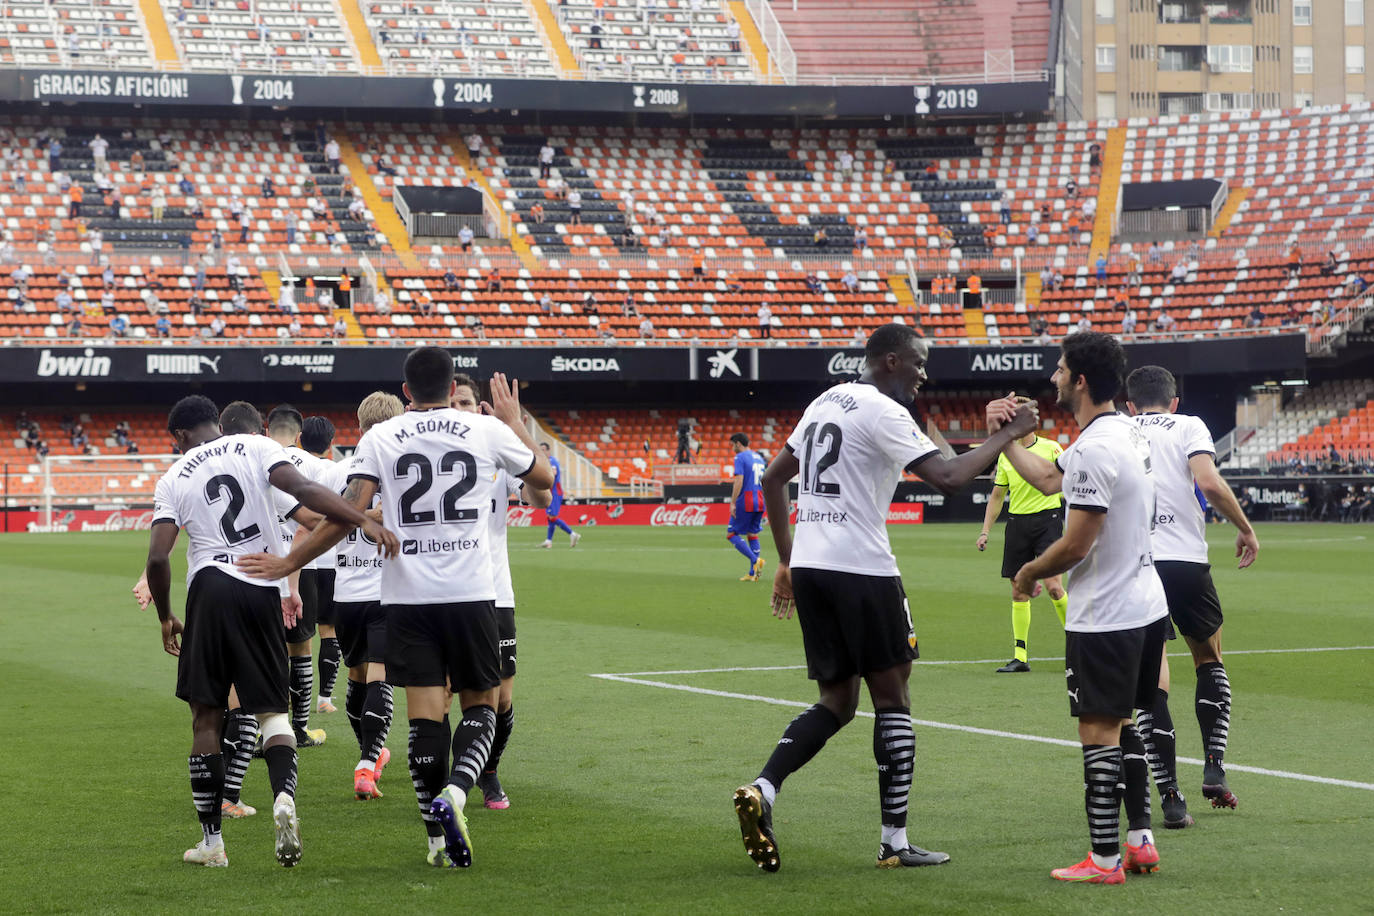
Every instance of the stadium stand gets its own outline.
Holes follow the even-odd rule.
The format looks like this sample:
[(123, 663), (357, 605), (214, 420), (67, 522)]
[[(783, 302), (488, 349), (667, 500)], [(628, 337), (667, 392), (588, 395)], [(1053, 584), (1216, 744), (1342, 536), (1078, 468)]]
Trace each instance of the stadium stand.
[(732, 16), (720, 0), (664, 0), (660, 3), (641, 0), (562, 0), (557, 7), (559, 23), (582, 70), (590, 78), (659, 81), (753, 81), (756, 77), (737, 30), (731, 35)]
[(257, 0), (253, 3), (200, 3), (195, 0), (160, 0), (164, 15), (188, 67), (193, 70), (266, 72), (357, 73), (359, 64), (336, 4), (327, 0)]
[(151, 67), (150, 43), (139, 15), (136, 0), (112, 0), (97, 5), (79, 0), (6, 0), (0, 20), (0, 63), (21, 66), (107, 67), (119, 64), (133, 67)]
[(365, 20), (377, 49), (390, 70), (419, 70), (423, 72), (473, 76), (505, 75), (531, 77), (553, 77), (557, 74), (528, 10), (519, 0), (483, 0), (481, 4), (452, 2), (418, 3), (411, 0), (366, 3)]
[[(937, 73), (1004, 76), (1012, 71), (1036, 71), (1045, 65), (1051, 27), (1050, 4), (1045, 0), (809, 0), (801, 4), (777, 3), (772, 7), (797, 57), (797, 70), (800, 77), (825, 78), (838, 74), (889, 77)], [(882, 21), (882, 30), (874, 30), (873, 22)]]
[(1263, 468), (1297, 459), (1303, 461), (1323, 461), (1329, 456), (1329, 447), (1335, 445), (1338, 450), (1364, 451), (1363, 460), (1370, 460), (1369, 449), (1374, 447), (1374, 432), (1369, 428), (1374, 415), (1369, 403), (1374, 396), (1374, 381), (1367, 379), (1341, 379), (1321, 383), (1305, 390), (1296, 396), (1268, 422), (1254, 430), (1250, 436), (1238, 444), (1228, 464), (1235, 467)]

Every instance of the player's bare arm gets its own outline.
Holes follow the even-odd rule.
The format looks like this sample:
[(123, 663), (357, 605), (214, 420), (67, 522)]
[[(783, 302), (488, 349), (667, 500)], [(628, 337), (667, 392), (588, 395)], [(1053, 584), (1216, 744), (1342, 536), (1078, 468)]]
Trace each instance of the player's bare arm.
[(1001, 511), (1007, 490), (1004, 486), (994, 485), (990, 495), (986, 509), (981, 532), (976, 541), (977, 548), (980, 552), (985, 550), (991, 527), (995, 522)]
[[(236, 559), (236, 565), (252, 578), (279, 579), (299, 570), (312, 560), (326, 552), (359, 526), (329, 517), (322, 517), (303, 541), (293, 542), (293, 548), (285, 558), (266, 553), (252, 554)], [(343, 496), (331, 495), (342, 502), (364, 519), (372, 528), (383, 532), (394, 540), (394, 536), (366, 513), (365, 507), (369, 507), (377, 490), (376, 482), (360, 477), (355, 477), (350, 480)], [(395, 557), (395, 546), (384, 556)], [(379, 552), (383, 552), (383, 544), (378, 540)], [(377, 536), (369, 534), (375, 541)]]
[(946, 495), (952, 495), (964, 487), (996, 461), (999, 454), (1016, 440), (1035, 430), (1038, 425), (1038, 413), (1033, 403), (1026, 403), (1018, 406), (1012, 420), (1001, 426), (976, 448), (950, 459), (935, 453), (908, 466), (907, 470), (919, 474), (922, 479)]
[(183, 629), (181, 621), (172, 614), (170, 600), (171, 571), (170, 554), (180, 529), (177, 525), (166, 520), (153, 523), (150, 533), (150, 542), (145, 574), (152, 601), (156, 608), (161, 628), (163, 649), (170, 655), (176, 656), (180, 654), (179, 638)]
[(523, 422), (523, 416), (518, 393), (518, 380), (513, 378), (507, 380), (504, 373), (494, 373), (490, 385), (491, 401), (480, 404), (482, 412), (494, 416), (507, 425), (522, 443), (535, 454), (535, 464), (522, 478), (527, 489), (539, 489), (550, 490), (554, 483), (554, 472), (548, 458), (538, 446)]
[(771, 606), (773, 614), (780, 619), (790, 619), (794, 608), (790, 569), (792, 545), (788, 484), (799, 473), (800, 463), (789, 447), (780, 450), (764, 473), (761, 482), (770, 529), (778, 556), (778, 564), (775, 572)]
[(1189, 458), (1189, 467), (1198, 486), (1210, 505), (1238, 529), (1235, 555), (1238, 559), (1238, 568), (1243, 569), (1251, 565), (1258, 556), (1259, 542), (1251, 524), (1230, 487), (1218, 471), (1211, 455), (1197, 454)]
[[(152, 594), (148, 584), (146, 565), (145, 570), (141, 573), (140, 577), (131, 590), (140, 610), (145, 610), (152, 602)], [(177, 528), (173, 540), (173, 544), (168, 547), (169, 553), (176, 540), (181, 530)]]
[(1022, 566), (1014, 578), (1013, 583), (1023, 594), (1038, 596), (1040, 587), (1039, 580), (1067, 572), (1083, 560), (1097, 539), (1105, 522), (1106, 514), (1101, 512), (1070, 508), (1066, 517), (1063, 535), (1038, 557)]
[[(290, 464), (280, 464), (272, 472), (268, 480), (273, 486), (291, 496), (306, 507), (326, 516), (332, 521), (343, 523), (348, 526), (335, 543), (355, 527), (361, 529), (364, 534), (378, 544), (378, 552), (389, 558), (394, 557), (399, 549), (399, 541), (396, 535), (365, 515), (364, 511), (370, 503), (371, 496), (360, 502), (350, 502), (324, 486), (309, 480)], [(322, 547), (317, 556), (327, 548)]]

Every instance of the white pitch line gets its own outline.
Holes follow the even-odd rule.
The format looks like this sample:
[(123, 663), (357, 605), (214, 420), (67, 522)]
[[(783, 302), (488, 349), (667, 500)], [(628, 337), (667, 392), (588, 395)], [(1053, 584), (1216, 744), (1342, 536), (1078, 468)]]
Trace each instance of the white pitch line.
[[(792, 708), (809, 708), (812, 703), (759, 695), (724, 691), (666, 682), (649, 680), (618, 674), (601, 673), (588, 675), (598, 679), (718, 697), (745, 700)], [(1062, 739), (913, 718), (913, 724), (931, 728), (1079, 749), (1081, 743)], [(1374, 791), (1374, 784), (1236, 764), (1229, 762), (1225, 765), (1229, 770), (1313, 783)], [(1196, 758), (1178, 757), (1177, 762), (1201, 766), (1205, 762)], [(855, 715), (865, 718), (874, 718), (874, 713), (859, 710)]]
[[(616, 674), (627, 677), (775, 671), (804, 670), (806, 665), (782, 665), (778, 666), (753, 666), (621, 672)], [(1374, 650), (1374, 646), (1343, 646), (1339, 647), (1318, 647), (1234, 650), (1226, 651), (1222, 655), (1288, 654)], [(1005, 657), (983, 659), (919, 660), (915, 663), (917, 667), (1004, 663)], [(1035, 662), (1063, 662), (1063, 656), (1053, 657), (1034, 657), (1027, 660)], [(1189, 658), (1191, 653), (1170, 653), (1171, 658)]]

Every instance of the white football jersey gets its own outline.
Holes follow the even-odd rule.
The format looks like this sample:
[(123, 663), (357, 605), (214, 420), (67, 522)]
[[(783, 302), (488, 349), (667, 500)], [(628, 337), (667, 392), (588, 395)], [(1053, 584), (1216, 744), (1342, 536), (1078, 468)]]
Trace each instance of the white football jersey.
[[(331, 550), (321, 555), (325, 560), (324, 568), (337, 569), (333, 599), (337, 602), (355, 602), (380, 601), (383, 558), (378, 552), (376, 543), (365, 536), (360, 529), (355, 528)], [(328, 462), (318, 482), (342, 495), (347, 487), (349, 461), (341, 462)], [(374, 496), (372, 508), (379, 504), (379, 496)]]
[(1155, 495), (1150, 473), (1150, 446), (1145, 434), (1127, 416), (1117, 413), (1100, 415), (1089, 422), (1076, 441), (1065, 450), (1056, 463), (1063, 473), (1062, 485), (1067, 508), (1106, 513), (1102, 529), (1086, 556), (1071, 570), (1067, 588), (1070, 596), (1065, 630), (1079, 632), (1101, 632), (1139, 628), (1167, 614), (1164, 590), (1153, 564), (1150, 529), (1155, 510)]
[(1152, 540), (1154, 559), (1206, 563), (1208, 559), (1205, 516), (1189, 462), (1193, 456), (1203, 454), (1215, 457), (1215, 445), (1206, 424), (1198, 417), (1181, 414), (1154, 413), (1137, 415), (1134, 420), (1150, 439), (1152, 465), (1151, 471), (1156, 491), (1156, 510)]
[(507, 514), (510, 496), (518, 494), (523, 486), (523, 482), (504, 471), (498, 471), (490, 486), (492, 505), (489, 526), (491, 557), (496, 593), (495, 606), (502, 608), (515, 608), (515, 600), (507, 546)]
[(253, 585), (282, 585), (250, 578), (234, 565), (235, 557), (264, 552), (283, 556), (276, 511), (270, 494), (277, 492), (267, 481), (272, 469), (291, 462), (281, 447), (264, 436), (243, 434), (220, 437), (193, 448), (172, 465), (156, 484), (153, 522), (168, 521), (184, 529), (189, 537), (187, 585), (201, 569), (212, 567)]
[(361, 440), (350, 464), (349, 476), (373, 480), (379, 487), (386, 525), (402, 539), (400, 554), (382, 566), (382, 604), (428, 604), (496, 600), (490, 540), (491, 483), (499, 470), (521, 478), (534, 467), (535, 456), (504, 423), (494, 417), (460, 412), (449, 407), (429, 410), (412, 411), (372, 427)]
[(869, 384), (850, 382), (834, 386), (811, 403), (786, 443), (800, 463), (800, 484), (791, 565), (879, 576), (899, 576), (897, 564), (890, 547), (886, 522), (891, 500), (904, 468), (939, 451), (932, 441), (921, 431), (907, 409)]

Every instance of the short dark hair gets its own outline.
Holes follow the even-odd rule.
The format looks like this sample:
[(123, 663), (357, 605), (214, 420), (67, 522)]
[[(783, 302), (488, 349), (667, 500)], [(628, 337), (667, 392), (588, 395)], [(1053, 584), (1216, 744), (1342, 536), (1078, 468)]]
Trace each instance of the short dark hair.
[(219, 410), (213, 401), (202, 395), (192, 395), (179, 399), (168, 414), (167, 426), (168, 432), (174, 434), (179, 430), (189, 431), (207, 423), (218, 424)]
[(242, 434), (260, 434), (263, 430), (264, 424), (260, 413), (256, 407), (250, 403), (241, 400), (232, 402), (221, 412), (219, 419), (222, 432), (227, 435)]
[(455, 373), (454, 378), (454, 382), (461, 387), (467, 387), (473, 392), (475, 400), (481, 403), (483, 396), (482, 385), (466, 373)]
[(1167, 407), (1177, 395), (1177, 383), (1172, 373), (1163, 367), (1152, 365), (1136, 368), (1127, 378), (1127, 399), (1138, 408), (1151, 407)]
[(746, 448), (749, 446), (749, 440), (747, 435), (741, 432), (730, 435), (729, 441), (733, 443), (737, 443)]
[(447, 350), (434, 346), (421, 346), (407, 356), (404, 366), (404, 377), (412, 398), (417, 402), (434, 403), (447, 400), (454, 377), (454, 362)]
[(302, 414), (290, 404), (281, 404), (271, 410), (267, 417), (267, 427), (270, 432), (277, 432), (288, 433), (293, 437), (300, 434), (303, 424)]
[(334, 424), (325, 416), (311, 416), (304, 420), (300, 436), (301, 446), (304, 450), (314, 454), (319, 454), (329, 450), (333, 442), (336, 430)]
[(915, 330), (905, 324), (889, 323), (880, 326), (870, 335), (865, 347), (866, 361), (871, 364), (876, 363), (888, 354), (898, 352), (920, 337)]
[(1122, 388), (1126, 366), (1126, 356), (1120, 342), (1111, 335), (1099, 332), (1086, 331), (1072, 334), (1062, 339), (1061, 348), (1066, 366), (1072, 378), (1083, 376), (1087, 383), (1090, 396), (1095, 404), (1114, 400)]

